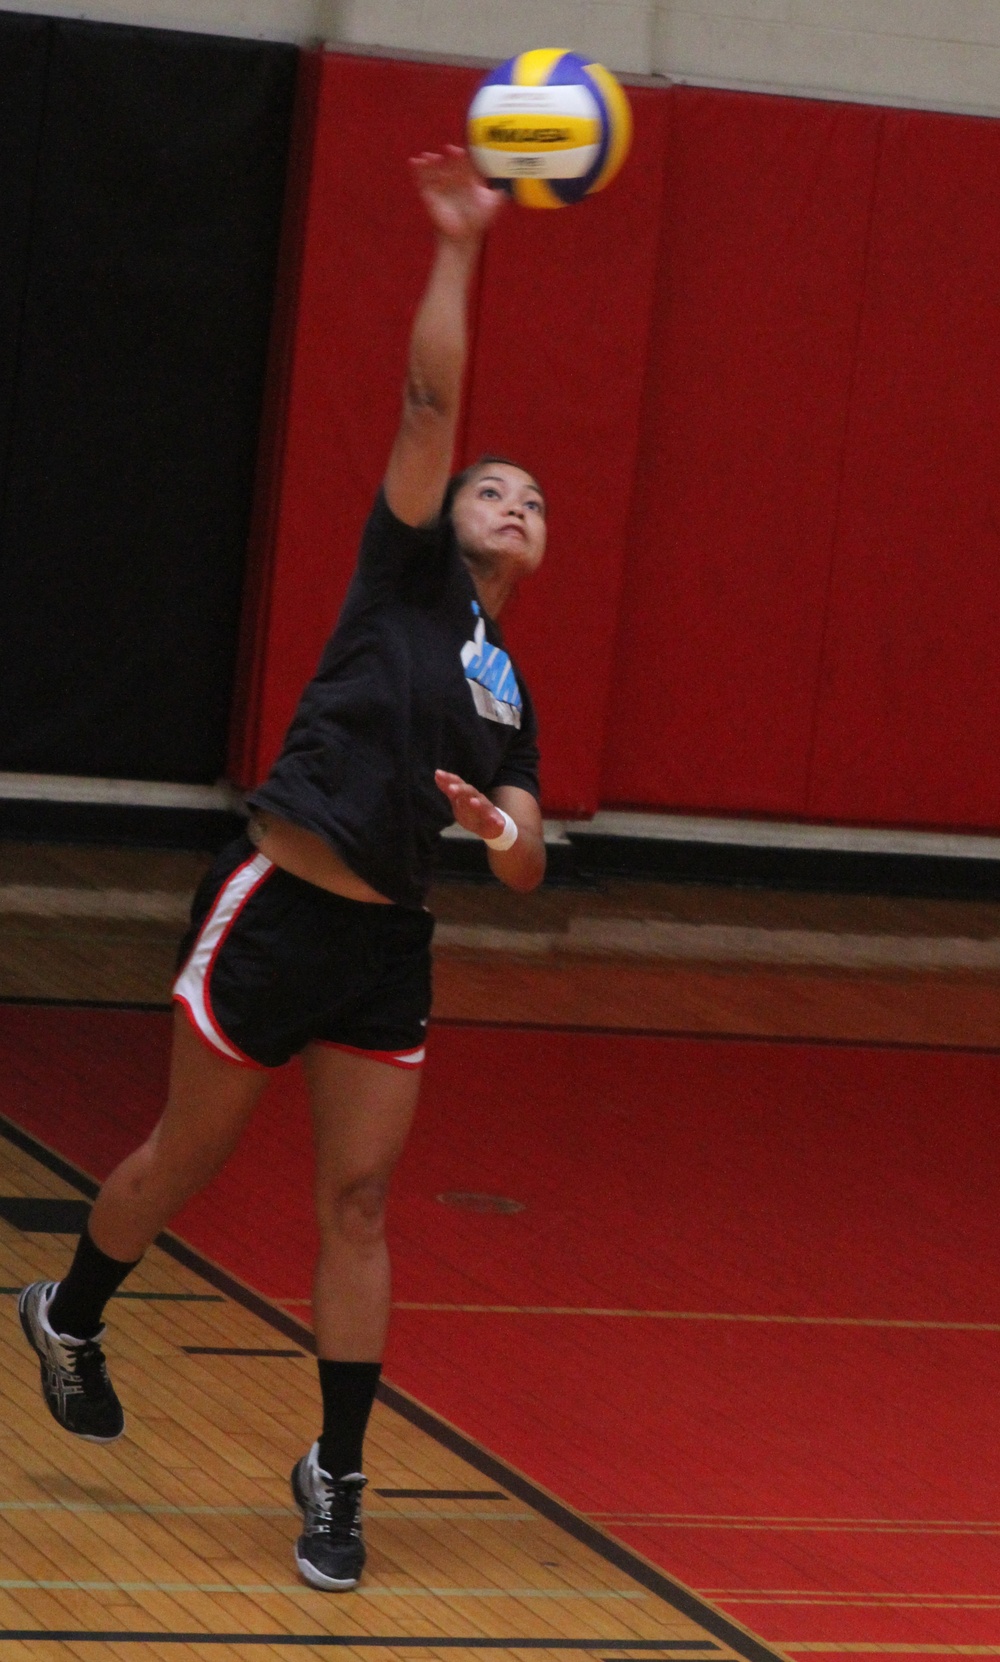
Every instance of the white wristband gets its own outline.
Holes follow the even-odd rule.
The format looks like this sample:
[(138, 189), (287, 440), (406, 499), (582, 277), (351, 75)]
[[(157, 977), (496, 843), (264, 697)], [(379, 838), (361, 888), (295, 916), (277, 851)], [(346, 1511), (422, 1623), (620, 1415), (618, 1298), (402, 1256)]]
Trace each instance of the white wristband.
[(502, 852), (511, 848), (517, 840), (518, 834), (518, 828), (516, 823), (503, 809), (498, 809), (505, 821), (503, 830), (494, 837), (482, 839), (488, 849), (498, 852)]

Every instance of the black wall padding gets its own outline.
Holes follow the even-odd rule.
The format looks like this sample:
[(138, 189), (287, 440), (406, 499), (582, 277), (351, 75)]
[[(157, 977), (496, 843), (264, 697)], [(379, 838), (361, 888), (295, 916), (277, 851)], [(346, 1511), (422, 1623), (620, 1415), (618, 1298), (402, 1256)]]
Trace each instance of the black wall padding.
[(223, 768), (297, 57), (293, 47), (145, 29), (47, 20), (48, 55), (15, 383), (13, 428), (0, 502), (0, 768), (194, 782), (213, 781)]
[(13, 392), (16, 381), (36, 170), (44, 106), (49, 29), (46, 19), (0, 13), (0, 487), (4, 476), (12, 432)]

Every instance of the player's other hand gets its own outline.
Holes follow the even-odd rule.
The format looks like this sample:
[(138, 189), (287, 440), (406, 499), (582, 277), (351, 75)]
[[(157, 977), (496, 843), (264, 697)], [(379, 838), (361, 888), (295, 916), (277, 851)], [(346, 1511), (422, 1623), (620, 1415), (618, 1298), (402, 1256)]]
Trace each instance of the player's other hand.
[(416, 185), (432, 223), (442, 236), (455, 241), (466, 241), (482, 237), (501, 208), (504, 193), (491, 188), (475, 168), (464, 149), (447, 145), (442, 153), (425, 152), (411, 159), (410, 166)]
[(449, 799), (456, 822), (466, 830), (482, 838), (492, 838), (500, 835), (504, 828), (505, 822), (503, 814), (489, 799), (455, 774), (436, 769), (435, 780), (438, 787)]

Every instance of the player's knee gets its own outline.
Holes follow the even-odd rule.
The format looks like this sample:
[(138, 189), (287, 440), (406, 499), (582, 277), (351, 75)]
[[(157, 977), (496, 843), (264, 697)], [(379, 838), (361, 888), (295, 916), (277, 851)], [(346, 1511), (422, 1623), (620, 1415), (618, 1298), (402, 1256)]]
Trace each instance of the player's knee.
[[(343, 1185), (331, 1196), (326, 1207), (321, 1206), (321, 1228), (325, 1222), (344, 1238), (359, 1248), (371, 1247), (381, 1242), (384, 1236), (388, 1181), (382, 1177), (366, 1175)], [(327, 1214), (325, 1221), (322, 1215), (324, 1210)]]

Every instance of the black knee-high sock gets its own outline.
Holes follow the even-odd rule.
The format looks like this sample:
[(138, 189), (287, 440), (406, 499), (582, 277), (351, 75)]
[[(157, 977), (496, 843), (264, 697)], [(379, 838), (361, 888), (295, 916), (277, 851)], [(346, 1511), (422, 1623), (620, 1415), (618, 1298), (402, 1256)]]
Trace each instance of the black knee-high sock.
[(380, 1375), (381, 1363), (342, 1362), (319, 1359), (318, 1365), (323, 1404), (323, 1428), (319, 1441), (318, 1457), (320, 1468), (335, 1479), (363, 1470), (363, 1442)]
[(54, 1332), (81, 1339), (92, 1338), (101, 1328), (104, 1305), (139, 1261), (125, 1262), (111, 1258), (95, 1246), (86, 1227), (80, 1238), (72, 1264), (65, 1278), (59, 1283), (47, 1314), (49, 1323)]

